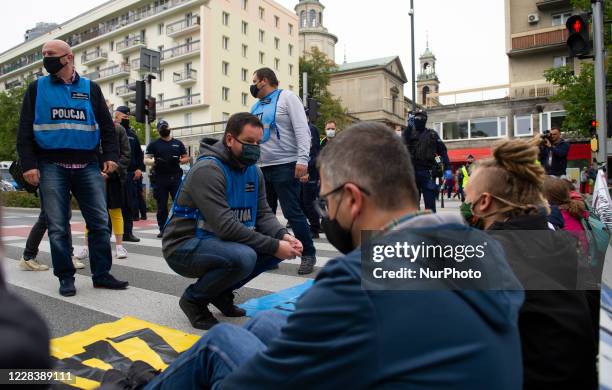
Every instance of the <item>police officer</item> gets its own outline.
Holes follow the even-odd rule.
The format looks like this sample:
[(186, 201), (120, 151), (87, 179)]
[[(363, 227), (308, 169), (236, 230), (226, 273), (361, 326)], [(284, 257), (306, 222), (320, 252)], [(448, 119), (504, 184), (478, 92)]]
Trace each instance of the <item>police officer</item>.
[(469, 154), (466, 159), (466, 164), (461, 167), (462, 185), (461, 183), (462, 188), (466, 188), (467, 184), (468, 184), (469, 178), (472, 172), (472, 165), (474, 161), (474, 159), (473, 155)]
[(428, 117), (425, 111), (420, 110), (410, 115), (408, 122), (408, 127), (404, 134), (404, 139), (408, 147), (411, 156), (415, 171), (415, 179), (419, 193), (423, 194), (425, 208), (436, 212), (436, 207), (435, 200), (437, 193), (437, 187), (434, 181), (434, 177), (439, 177), (438, 172), (445, 168), (444, 177), (449, 180), (452, 174), (449, 168), (450, 166), (446, 147), (435, 131), (426, 127)]
[(179, 164), (187, 164), (189, 160), (185, 146), (180, 140), (174, 139), (171, 135), (171, 130), (167, 121), (163, 120), (159, 120), (157, 124), (157, 128), (160, 138), (152, 142), (147, 146), (145, 160), (145, 164), (153, 167), (151, 174), (151, 183), (154, 189), (154, 195), (157, 205), (157, 220), (160, 231), (158, 238), (162, 238), (162, 232), (168, 216), (168, 208), (167, 204), (170, 196), (174, 199), (179, 187), (183, 172)]
[[(17, 139), (17, 150), (22, 164), (25, 180), (33, 186), (39, 186), (42, 208), (46, 211), (54, 274), (60, 281), (59, 293), (63, 296), (72, 296), (76, 294), (74, 282), (75, 268), (71, 260), (70, 245), (70, 192), (76, 197), (89, 230), (90, 262), (93, 284), (97, 288), (126, 289), (129, 282), (116, 280), (109, 272), (112, 264), (109, 227), (102, 173), (109, 174), (116, 170), (119, 153), (115, 127), (99, 86), (76, 72), (74, 64), (74, 55), (69, 45), (62, 40), (51, 40), (42, 46), (43, 66), (49, 74), (30, 83), (24, 96)], [(103, 151), (99, 167), (98, 152), (100, 143)]]
[(124, 225), (123, 241), (132, 242), (138, 242), (141, 240), (133, 235), (133, 221), (134, 211), (138, 211), (138, 182), (142, 177), (142, 173), (145, 169), (144, 161), (144, 157), (138, 137), (130, 126), (129, 115), (131, 110), (126, 106), (120, 106), (116, 108), (115, 116), (116, 120), (125, 130), (129, 141), (131, 153), (124, 186), (124, 200), (122, 210)]

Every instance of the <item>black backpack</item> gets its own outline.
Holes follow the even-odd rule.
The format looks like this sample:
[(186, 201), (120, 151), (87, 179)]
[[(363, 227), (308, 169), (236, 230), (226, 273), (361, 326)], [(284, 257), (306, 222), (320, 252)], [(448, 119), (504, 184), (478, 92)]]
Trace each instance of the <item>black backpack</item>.
[(25, 190), (29, 193), (37, 194), (38, 186), (34, 186), (26, 181), (23, 175), (23, 170), (21, 165), (18, 160), (13, 162), (9, 168), (9, 172), (19, 187)]

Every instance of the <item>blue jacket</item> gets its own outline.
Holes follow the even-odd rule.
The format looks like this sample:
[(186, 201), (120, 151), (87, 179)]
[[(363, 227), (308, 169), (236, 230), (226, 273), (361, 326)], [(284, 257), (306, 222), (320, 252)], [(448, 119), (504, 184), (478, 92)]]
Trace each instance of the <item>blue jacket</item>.
[[(506, 390), (522, 388), (522, 368), (520, 342), (517, 326), (518, 311), (523, 301), (523, 291), (375, 291), (363, 289), (361, 275), (361, 252), (357, 249), (348, 255), (331, 260), (320, 272), (313, 285), (299, 300), (280, 337), (270, 343), (267, 350), (260, 352), (224, 379), (218, 387), (224, 389), (331, 389), (335, 390), (374, 389), (409, 389), (425, 390), (446, 389), (463, 390), (487, 389)], [(425, 222), (426, 226), (440, 229), (457, 224), (458, 218), (427, 214), (410, 220), (412, 226)], [(486, 237), (485, 233), (474, 231), (477, 236), (488, 241), (495, 267), (510, 270), (500, 246)], [(415, 239), (411, 232), (401, 229), (402, 237)], [(519, 290), (518, 281), (511, 276)]]
[[(545, 169), (547, 174), (558, 176), (566, 175), (567, 163), (567, 158), (571, 144), (562, 138), (559, 143), (551, 147), (542, 147), (540, 151), (540, 155), (539, 159)], [(551, 163), (549, 165), (549, 155), (552, 155)]]

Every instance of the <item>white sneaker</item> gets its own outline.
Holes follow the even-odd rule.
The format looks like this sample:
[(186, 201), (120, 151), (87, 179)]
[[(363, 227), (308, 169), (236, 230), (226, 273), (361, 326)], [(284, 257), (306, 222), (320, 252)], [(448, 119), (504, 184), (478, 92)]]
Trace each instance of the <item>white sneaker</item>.
[(81, 269), (85, 268), (85, 264), (81, 262), (75, 257), (72, 258), (73, 265), (75, 269)]
[(87, 259), (89, 255), (88, 251), (88, 247), (82, 247), (80, 251), (73, 257), (76, 259), (80, 260)]
[(20, 261), (19, 266), (22, 270), (27, 271), (45, 271), (50, 269), (47, 265), (41, 264), (35, 259), (26, 260), (26, 259), (22, 257)]
[(124, 247), (120, 246), (119, 245), (116, 249), (116, 258), (119, 259), (124, 259), (128, 257), (128, 253), (126, 249)]

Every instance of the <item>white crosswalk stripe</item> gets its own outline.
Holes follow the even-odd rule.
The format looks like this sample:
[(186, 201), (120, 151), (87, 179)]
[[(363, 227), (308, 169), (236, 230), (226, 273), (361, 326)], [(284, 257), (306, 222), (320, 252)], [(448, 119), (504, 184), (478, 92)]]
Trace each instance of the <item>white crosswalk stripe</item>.
[[(58, 294), (59, 283), (51, 271), (41, 272), (28, 272), (20, 270), (18, 263), (26, 244), (26, 237), (12, 235), (3, 237), (3, 242), (6, 260), (4, 267), (6, 279), (18, 294), (30, 294), (34, 297), (29, 301), (45, 315), (50, 304), (54, 311), (63, 311), (73, 312), (76, 305), (91, 319), (81, 318), (80, 322), (95, 324), (95, 318), (118, 318), (129, 315), (163, 325), (193, 333), (201, 333), (192, 328), (178, 306), (178, 300), (185, 287), (194, 281), (177, 275), (168, 265), (161, 255), (161, 239), (154, 238), (158, 231), (149, 227), (133, 231), (142, 240), (137, 243), (123, 243), (130, 253), (127, 259), (114, 259), (112, 272), (116, 277), (130, 281), (130, 288), (125, 291), (111, 291), (93, 288), (88, 267), (77, 272), (76, 279), (77, 296), (65, 298)], [(263, 273), (238, 291), (237, 301), (242, 302), (250, 298), (269, 294), (301, 284), (316, 276), (317, 271), (339, 253), (323, 238), (315, 241), (315, 247), (319, 253), (315, 273), (303, 276), (297, 275), (297, 269), (300, 263), (300, 258), (284, 261), (278, 269)], [(60, 322), (51, 314), (47, 319), (55, 337), (81, 329), (75, 326), (71, 327)], [(39, 246), (38, 261), (51, 267), (50, 244), (46, 236)], [(74, 231), (73, 242), (77, 253), (84, 241), (83, 232)], [(216, 312), (221, 321), (239, 322), (244, 320), (226, 319)], [(22, 229), (28, 225), (14, 225)]]

